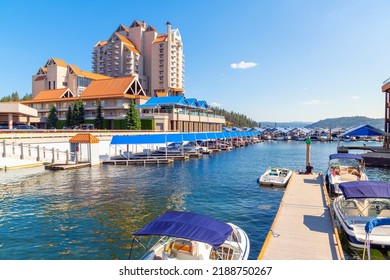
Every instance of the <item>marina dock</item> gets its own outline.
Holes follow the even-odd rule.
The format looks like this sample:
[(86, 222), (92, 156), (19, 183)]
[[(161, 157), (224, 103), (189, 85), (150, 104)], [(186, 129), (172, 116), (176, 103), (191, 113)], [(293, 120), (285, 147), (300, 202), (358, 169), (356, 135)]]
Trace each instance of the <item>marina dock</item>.
[(259, 260), (335, 260), (344, 259), (342, 246), (338, 236), (337, 228), (332, 217), (329, 198), (323, 182), (322, 175), (316, 174), (311, 174), (305, 175), (294, 172), (288, 184), (273, 223), (258, 257)]

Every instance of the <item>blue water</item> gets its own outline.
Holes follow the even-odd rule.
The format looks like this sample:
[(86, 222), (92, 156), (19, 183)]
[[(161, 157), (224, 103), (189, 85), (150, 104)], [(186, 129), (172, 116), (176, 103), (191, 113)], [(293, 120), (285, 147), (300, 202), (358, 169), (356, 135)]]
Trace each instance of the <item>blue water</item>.
[[(287, 167), (295, 170), (304, 169), (306, 158), (306, 144), (302, 142), (274, 142), (270, 141), (250, 146), (186, 161), (175, 161), (173, 165), (147, 166), (117, 166), (107, 165), (64, 171), (49, 171), (41, 169), (11, 170), (0, 174), (0, 259), (43, 259), (47, 260), (66, 259), (87, 259), (94, 260), (127, 259), (131, 240), (131, 233), (140, 228), (147, 222), (168, 210), (192, 211), (236, 224), (246, 231), (251, 241), (250, 259), (256, 259), (272, 223), (285, 189), (258, 187), (257, 178), (269, 166)], [(311, 146), (311, 161), (315, 172), (326, 171), (329, 153), (336, 153), (336, 143), (319, 143), (313, 142)], [(377, 168), (367, 168), (369, 179), (390, 180), (390, 170)], [(381, 145), (374, 142), (366, 145)], [(134, 254), (138, 256), (140, 252), (136, 250)]]

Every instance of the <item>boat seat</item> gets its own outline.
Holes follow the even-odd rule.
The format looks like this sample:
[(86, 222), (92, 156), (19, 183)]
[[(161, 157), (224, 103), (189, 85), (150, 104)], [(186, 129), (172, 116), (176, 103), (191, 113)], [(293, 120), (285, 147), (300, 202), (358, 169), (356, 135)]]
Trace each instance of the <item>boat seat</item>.
[(390, 218), (390, 210), (386, 209), (385, 209), (381, 211), (377, 217), (381, 217)]
[(193, 250), (192, 242), (188, 240), (177, 239), (172, 245), (172, 250), (177, 252), (181, 252), (187, 253), (193, 255), (195, 252)]

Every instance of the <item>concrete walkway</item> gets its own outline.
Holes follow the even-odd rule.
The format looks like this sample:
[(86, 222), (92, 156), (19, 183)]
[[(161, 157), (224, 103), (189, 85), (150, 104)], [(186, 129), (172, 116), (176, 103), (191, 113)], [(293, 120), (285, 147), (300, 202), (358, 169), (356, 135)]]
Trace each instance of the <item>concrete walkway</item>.
[(8, 169), (27, 168), (34, 167), (38, 167), (43, 165), (43, 163), (35, 161), (25, 160), (16, 159), (14, 158), (0, 157), (0, 170)]

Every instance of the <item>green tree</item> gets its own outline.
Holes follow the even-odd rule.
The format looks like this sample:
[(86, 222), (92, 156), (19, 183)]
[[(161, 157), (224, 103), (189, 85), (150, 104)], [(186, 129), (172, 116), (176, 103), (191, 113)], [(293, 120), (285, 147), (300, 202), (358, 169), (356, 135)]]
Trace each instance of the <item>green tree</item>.
[(85, 115), (83, 101), (80, 99), (76, 101), (73, 108), (72, 116), (73, 124), (75, 125), (79, 125), (83, 123), (84, 123), (85, 117)]
[(24, 97), (23, 96), (22, 100), (32, 100), (32, 94), (30, 93), (31, 94), (26, 93)]
[(104, 119), (102, 115), (102, 106), (100, 100), (98, 100), (97, 110), (96, 112), (96, 116), (94, 124), (95, 124), (95, 128), (100, 129), (104, 128), (103, 127), (103, 119)]
[(127, 114), (125, 118), (126, 126), (127, 129), (132, 130), (141, 130), (141, 120), (140, 120), (138, 112), (135, 105), (131, 100), (129, 103), (129, 106)]
[(66, 116), (66, 121), (65, 123), (66, 127), (70, 128), (71, 127), (75, 124), (73, 124), (72, 109), (70, 105), (69, 104), (68, 109)]
[(56, 126), (58, 121), (57, 110), (53, 103), (50, 108), (50, 110), (48, 116), (48, 127), (51, 128), (56, 128)]

